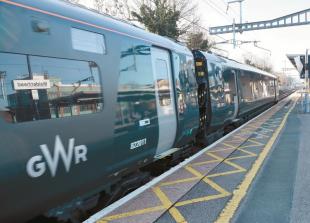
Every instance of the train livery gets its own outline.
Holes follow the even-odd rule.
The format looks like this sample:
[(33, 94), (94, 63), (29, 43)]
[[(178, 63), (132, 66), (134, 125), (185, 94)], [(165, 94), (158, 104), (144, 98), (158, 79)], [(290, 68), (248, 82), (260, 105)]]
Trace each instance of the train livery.
[(186, 47), (167, 38), (152, 34), (134, 26), (58, 0), (0, 0), (0, 139), (0, 222), (23, 222), (42, 214), (62, 220), (72, 219), (75, 213), (93, 208), (100, 200), (102, 196), (113, 194), (144, 174), (143, 168), (157, 160), (165, 159), (183, 151), (198, 142), (205, 142), (208, 136), (220, 130), (227, 130), (241, 120), (245, 120), (254, 112), (263, 107), (278, 102), (277, 77), (260, 70), (213, 54), (197, 50), (191, 51)]

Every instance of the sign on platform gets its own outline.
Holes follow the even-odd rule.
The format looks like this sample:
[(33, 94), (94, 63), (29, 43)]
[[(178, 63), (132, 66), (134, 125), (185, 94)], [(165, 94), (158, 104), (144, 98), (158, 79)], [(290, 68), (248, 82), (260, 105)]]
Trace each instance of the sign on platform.
[(51, 85), (49, 80), (13, 80), (13, 84), (14, 90), (32, 90), (47, 89), (51, 88)]

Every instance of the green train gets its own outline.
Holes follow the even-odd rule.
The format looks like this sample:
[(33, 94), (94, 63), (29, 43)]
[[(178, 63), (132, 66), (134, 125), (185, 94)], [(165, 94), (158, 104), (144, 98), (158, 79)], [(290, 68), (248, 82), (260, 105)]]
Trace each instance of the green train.
[(190, 150), (193, 145), (205, 143), (212, 134), (228, 131), (239, 123), (248, 119), (261, 108), (276, 103), (278, 99), (277, 79), (273, 75), (213, 54), (196, 50), (192, 52), (186, 47), (169, 39), (147, 32), (132, 25), (59, 0), (0, 0), (0, 137), (0, 222), (25, 222), (39, 215), (63, 221), (73, 220), (77, 213), (85, 213), (104, 200), (110, 201), (125, 188), (132, 188), (139, 182), (143, 182), (148, 172), (146, 166), (153, 165), (155, 161), (169, 159)]

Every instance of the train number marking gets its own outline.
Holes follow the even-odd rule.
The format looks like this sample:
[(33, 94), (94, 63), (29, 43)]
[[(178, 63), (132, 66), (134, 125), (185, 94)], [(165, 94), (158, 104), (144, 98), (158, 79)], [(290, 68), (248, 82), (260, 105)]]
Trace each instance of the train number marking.
[(147, 140), (146, 139), (145, 137), (144, 139), (136, 141), (137, 142), (132, 142), (130, 145), (130, 150), (132, 150), (140, 147), (144, 145), (146, 145)]
[(83, 145), (74, 146), (75, 139), (73, 138), (69, 139), (68, 148), (67, 152), (61, 140), (60, 136), (57, 135), (55, 141), (53, 155), (46, 144), (40, 145), (40, 148), (43, 155), (36, 155), (29, 159), (26, 166), (27, 172), (30, 177), (35, 178), (42, 176), (46, 171), (48, 166), (52, 177), (56, 177), (56, 172), (59, 165), (60, 157), (62, 160), (64, 165), (67, 173), (68, 171), (69, 173), (72, 163), (74, 157), (74, 164), (76, 165), (82, 162), (87, 162), (87, 146)]

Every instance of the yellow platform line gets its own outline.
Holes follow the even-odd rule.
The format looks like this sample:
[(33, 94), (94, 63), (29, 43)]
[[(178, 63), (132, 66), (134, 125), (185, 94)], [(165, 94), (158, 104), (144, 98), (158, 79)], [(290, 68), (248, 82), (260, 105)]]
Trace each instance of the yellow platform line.
[(283, 119), (280, 125), (276, 130), (262, 151), (250, 170), (246, 175), (243, 181), (239, 186), (233, 193), (233, 195), (231, 199), (227, 204), (225, 208), (223, 209), (215, 223), (228, 223), (235, 213), (245, 195), (246, 195), (247, 191), (259, 170), (268, 154), (281, 131), (285, 125), (289, 115), (295, 106), (296, 104), (296, 99), (293, 105), (286, 114)]
[(169, 208), (169, 212), (174, 219), (175, 219), (177, 223), (187, 223), (187, 222), (182, 215), (177, 209), (177, 208), (173, 206), (173, 204), (170, 200), (166, 195), (160, 188), (161, 187), (154, 187), (153, 190), (154, 192), (160, 200), (165, 208), (166, 209), (168, 210)]

